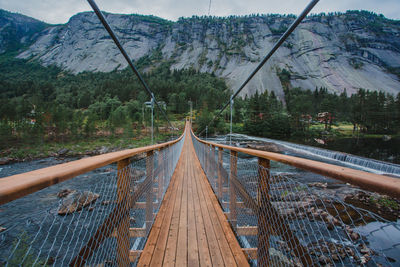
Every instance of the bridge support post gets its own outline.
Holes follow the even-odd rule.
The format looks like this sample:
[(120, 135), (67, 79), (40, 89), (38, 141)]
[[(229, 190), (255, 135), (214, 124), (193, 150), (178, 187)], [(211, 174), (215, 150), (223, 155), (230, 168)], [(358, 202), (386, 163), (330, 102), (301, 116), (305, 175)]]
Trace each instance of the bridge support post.
[(236, 196), (235, 187), (233, 181), (233, 179), (237, 177), (237, 152), (235, 151), (231, 151), (230, 154), (230, 185), (229, 183), (230, 191), (230, 203), (229, 207), (230, 211), (230, 220), (233, 228), (236, 229), (237, 223), (237, 215), (236, 204), (237, 200)]
[(207, 176), (208, 172), (208, 151), (209, 147), (207, 143), (204, 147), (204, 170)]
[(159, 151), (158, 164), (159, 173), (158, 174), (158, 195), (157, 200), (158, 198), (158, 202), (161, 202), (164, 189), (164, 173), (165, 175), (164, 168), (164, 159), (163, 155), (165, 150), (164, 149), (160, 149)]
[(211, 148), (211, 154), (210, 161), (211, 169), (211, 173), (213, 185), (213, 188), (216, 192), (217, 188), (217, 173), (215, 152), (216, 150), (214, 145), (212, 145)]
[(223, 148), (219, 147), (218, 150), (218, 197), (222, 204), (223, 194), (223, 189), (222, 191), (223, 185), (222, 171), (223, 165), (223, 158), (222, 156)]
[(154, 163), (154, 158), (153, 160), (154, 152), (152, 151), (148, 151), (146, 157), (146, 171), (147, 179), (151, 180), (150, 181), (150, 184), (148, 188), (149, 188), (146, 196), (146, 212), (145, 216), (146, 228), (146, 232), (149, 233), (150, 231), (153, 220), (153, 185), (154, 179), (153, 175)]
[(267, 219), (268, 214), (267, 205), (270, 201), (269, 188), (270, 190), (270, 160), (261, 158), (258, 158), (258, 190), (257, 194), (258, 206), (258, 239), (257, 262), (257, 266), (271, 266), (269, 256), (269, 240), (271, 232), (270, 231), (270, 226)]
[(121, 220), (117, 226), (117, 262), (118, 266), (125, 266), (129, 264), (129, 254), (130, 248), (129, 239), (130, 237), (129, 232), (130, 224), (129, 215), (130, 203), (129, 199), (131, 179), (130, 174), (129, 165), (130, 161), (129, 158), (118, 161), (117, 168), (117, 191), (118, 203), (123, 203), (121, 207), (123, 211), (124, 215)]

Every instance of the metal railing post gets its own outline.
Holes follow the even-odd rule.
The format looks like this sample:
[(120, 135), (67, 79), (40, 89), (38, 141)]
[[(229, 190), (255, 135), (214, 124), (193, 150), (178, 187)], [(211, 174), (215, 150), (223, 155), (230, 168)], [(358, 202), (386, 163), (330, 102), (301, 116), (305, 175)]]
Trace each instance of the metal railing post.
[(222, 171), (223, 165), (223, 158), (222, 156), (223, 148), (220, 148), (219, 146), (218, 151), (218, 197), (222, 202), (223, 194), (223, 189), (222, 191), (223, 185)]
[(269, 253), (269, 244), (270, 232), (271, 226), (266, 222), (268, 222), (267, 218), (268, 214), (266, 207), (267, 202), (270, 202), (270, 197), (269, 193), (270, 187), (269, 181), (270, 177), (270, 160), (261, 158), (258, 158), (258, 193), (257, 191), (258, 208), (259, 212), (258, 217), (258, 235), (257, 266), (270, 266)]
[(153, 221), (153, 185), (154, 179), (153, 174), (154, 162), (153, 158), (154, 152), (152, 151), (148, 151), (146, 157), (146, 172), (147, 178), (145, 179), (149, 179), (150, 183), (146, 197), (146, 213), (145, 217), (146, 227), (146, 232), (149, 233), (150, 231), (151, 225)]
[(230, 154), (230, 185), (229, 183), (230, 191), (230, 208), (229, 206), (230, 212), (230, 220), (233, 228), (236, 228), (237, 224), (237, 220), (236, 199), (236, 195), (234, 186), (233, 179), (236, 179), (237, 175), (237, 152), (235, 151), (231, 151)]
[(130, 174), (129, 165), (130, 161), (129, 158), (118, 161), (117, 166), (117, 191), (118, 203), (123, 203), (121, 207), (122, 209), (121, 213), (125, 213), (121, 220), (117, 226), (117, 260), (118, 266), (126, 266), (129, 262), (129, 252), (130, 248), (129, 239), (129, 232), (130, 222), (129, 215), (130, 203), (129, 199), (130, 187)]

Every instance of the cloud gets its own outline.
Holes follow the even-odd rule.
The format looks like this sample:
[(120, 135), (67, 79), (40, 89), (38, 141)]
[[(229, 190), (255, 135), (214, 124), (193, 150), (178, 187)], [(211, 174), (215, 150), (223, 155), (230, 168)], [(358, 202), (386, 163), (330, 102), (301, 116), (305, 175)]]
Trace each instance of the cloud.
[[(209, 7), (209, 0), (116, 0), (112, 1), (106, 0), (97, 0), (96, 2), (101, 9), (107, 12), (129, 14), (133, 13), (144, 14), (150, 14), (172, 20), (176, 20), (180, 17), (189, 17), (193, 15), (207, 15)], [(85, 0), (26, 0), (20, 1), (0, 0), (0, 7), (9, 11), (16, 12), (42, 20), (49, 23), (66, 23), (70, 17), (79, 12), (92, 10), (89, 5)], [(292, 14), (299, 14), (309, 2), (309, 0), (245, 0), (211, 0), (211, 15), (220, 16), (253, 14), (258, 13), (262, 14), (269, 13)], [(342, 11), (358, 9), (362, 9), (384, 14), (387, 18), (400, 19), (400, 0), (345, 0), (327, 1), (321, 0), (313, 10), (313, 13)]]

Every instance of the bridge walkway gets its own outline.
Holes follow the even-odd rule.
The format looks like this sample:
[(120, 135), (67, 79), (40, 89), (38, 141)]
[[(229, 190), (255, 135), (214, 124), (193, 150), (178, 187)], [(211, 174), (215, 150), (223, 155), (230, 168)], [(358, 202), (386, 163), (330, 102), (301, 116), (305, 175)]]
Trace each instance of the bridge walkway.
[(195, 152), (190, 134), (189, 124), (187, 124), (186, 135), (181, 155), (168, 189), (149, 235), (147, 242), (138, 262), (138, 266), (250, 266), (226, 218), (199, 162)]

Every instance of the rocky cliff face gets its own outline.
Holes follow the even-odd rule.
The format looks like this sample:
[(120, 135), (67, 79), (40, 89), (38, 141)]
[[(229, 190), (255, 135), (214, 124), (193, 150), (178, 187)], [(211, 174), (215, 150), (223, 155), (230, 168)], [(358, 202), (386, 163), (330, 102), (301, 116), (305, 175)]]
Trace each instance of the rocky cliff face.
[[(257, 90), (262, 91), (266, 90), (273, 91), (279, 96), (283, 96), (283, 84), (312, 90), (316, 87), (325, 87), (334, 92), (340, 93), (346, 88), (348, 93), (353, 93), (359, 88), (384, 91), (396, 94), (400, 91), (400, 79), (395, 73), (400, 73), (400, 21), (394, 21), (366, 12), (349, 12), (345, 14), (310, 16), (304, 21), (244, 90), (242, 94), (252, 94)], [(277, 15), (221, 18), (196, 17), (183, 19), (173, 22), (150, 16), (106, 14), (106, 17), (133, 61), (145, 57), (150, 67), (167, 60), (171, 62), (171, 69), (188, 68), (192, 67), (203, 72), (213, 72), (218, 76), (225, 78), (232, 89), (236, 90), (258, 63), (267, 53), (282, 33), (293, 21), (294, 17)], [(33, 44), (17, 56), (21, 58), (36, 58), (45, 65), (55, 64), (67, 70), (77, 73), (85, 71), (99, 71), (106, 72), (127, 67), (126, 63), (95, 15), (91, 11), (74, 15), (67, 24), (49, 27), (39, 32)], [(283, 68), (290, 72), (290, 80), (285, 83), (280, 79), (278, 74)]]
[(38, 33), (44, 29), (48, 26), (47, 24), (29, 17), (23, 15), (11, 13), (0, 9), (0, 53), (3, 53), (7, 51), (15, 51), (25, 46), (32, 44), (38, 37)]

